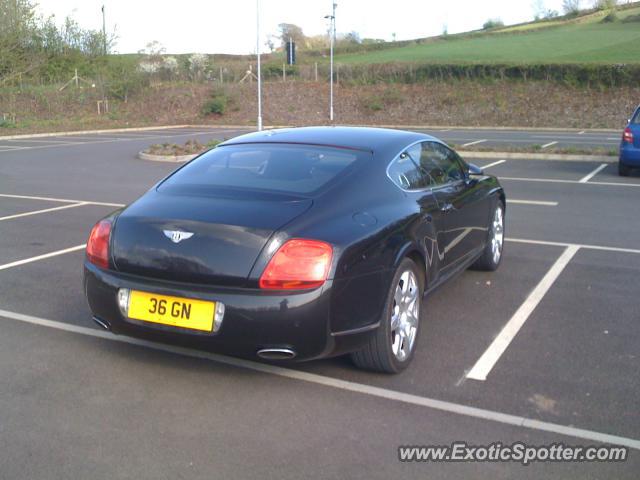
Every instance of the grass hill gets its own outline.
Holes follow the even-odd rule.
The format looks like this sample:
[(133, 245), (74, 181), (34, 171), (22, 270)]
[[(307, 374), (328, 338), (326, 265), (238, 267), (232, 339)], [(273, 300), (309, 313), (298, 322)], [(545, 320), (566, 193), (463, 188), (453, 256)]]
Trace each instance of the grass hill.
[(640, 3), (636, 2), (608, 17), (609, 11), (589, 12), (573, 18), (566, 17), (529, 23), (486, 31), (436, 37), (420, 40), (399, 46), (337, 55), (336, 60), (341, 63), (378, 63), (397, 62), (468, 63), (485, 64), (500, 63), (521, 64), (534, 63), (538, 64), (549, 63), (562, 64), (581, 63), (599, 64), (640, 63)]

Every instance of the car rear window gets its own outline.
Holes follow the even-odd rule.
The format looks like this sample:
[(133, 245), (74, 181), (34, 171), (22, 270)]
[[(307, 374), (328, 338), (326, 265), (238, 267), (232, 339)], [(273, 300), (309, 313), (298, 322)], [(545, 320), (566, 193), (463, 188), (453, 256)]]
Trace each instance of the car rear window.
[(632, 124), (640, 124), (640, 109), (639, 107), (636, 111), (634, 116), (631, 121)]
[(223, 146), (212, 149), (180, 169), (161, 184), (158, 190), (179, 193), (214, 193), (217, 188), (238, 188), (308, 195), (317, 192), (326, 187), (340, 176), (354, 168), (356, 163), (370, 157), (371, 153), (363, 151), (322, 146), (279, 144), (247, 144)]

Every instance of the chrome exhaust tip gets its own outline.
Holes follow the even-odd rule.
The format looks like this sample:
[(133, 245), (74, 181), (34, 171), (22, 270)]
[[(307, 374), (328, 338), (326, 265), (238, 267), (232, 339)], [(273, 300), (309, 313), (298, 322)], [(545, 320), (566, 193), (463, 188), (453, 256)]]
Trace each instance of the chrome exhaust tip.
[(106, 321), (99, 318), (95, 316), (93, 316), (93, 321), (105, 330), (109, 331), (110, 330), (111, 330), (110, 324)]
[(295, 351), (288, 348), (266, 348), (257, 351), (257, 356), (262, 359), (275, 361), (276, 360), (286, 360), (293, 359), (296, 355)]

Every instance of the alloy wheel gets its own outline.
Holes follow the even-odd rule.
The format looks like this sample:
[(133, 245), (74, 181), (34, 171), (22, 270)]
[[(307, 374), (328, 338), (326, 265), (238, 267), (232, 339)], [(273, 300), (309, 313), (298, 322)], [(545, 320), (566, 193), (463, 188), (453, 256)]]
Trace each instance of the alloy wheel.
[(415, 343), (418, 326), (420, 310), (419, 285), (415, 273), (411, 270), (406, 270), (401, 275), (395, 290), (390, 322), (391, 322), (391, 344), (393, 353), (399, 361), (405, 361), (410, 355), (413, 349)]

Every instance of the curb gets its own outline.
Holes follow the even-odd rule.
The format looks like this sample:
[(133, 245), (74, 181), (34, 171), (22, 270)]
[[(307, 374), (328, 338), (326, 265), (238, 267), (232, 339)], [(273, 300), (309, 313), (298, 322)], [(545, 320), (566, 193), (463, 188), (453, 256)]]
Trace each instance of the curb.
[[(538, 127), (513, 127), (479, 126), (413, 125), (395, 125), (391, 124), (365, 125), (336, 124), (336, 126), (358, 126), (376, 128), (410, 129), (429, 130), (486, 130), (509, 131), (569, 132), (576, 133), (584, 131), (586, 133), (610, 133), (615, 134), (619, 133), (621, 129), (590, 129), (568, 128)], [(30, 138), (42, 138), (58, 136), (68, 136), (88, 134), (129, 132), (170, 129), (192, 128), (230, 129), (255, 130), (256, 127), (251, 125), (218, 125), (196, 124), (184, 124), (182, 125), (171, 125), (91, 130), (67, 131), (45, 133), (27, 134), (0, 136), (0, 140), (8, 140)], [(289, 125), (267, 125), (263, 129), (291, 128), (296, 127)]]
[(144, 160), (161, 162), (174, 163), (182, 163), (190, 160), (196, 157), (198, 154), (183, 155), (179, 156), (163, 155), (157, 155), (145, 153), (141, 151), (137, 154), (137, 158)]
[(492, 159), (517, 160), (547, 160), (570, 161), (595, 162), (616, 163), (619, 158), (615, 156), (599, 155), (586, 155), (564, 154), (551, 154), (529, 153), (501, 152), (490, 152), (470, 151), (458, 150), (458, 153), (464, 158)]
[(64, 136), (69, 136), (102, 133), (117, 133), (130, 132), (154, 130), (159, 130), (179, 128), (187, 128), (191, 125), (172, 125), (170, 126), (146, 127), (137, 127), (113, 129), (88, 130), (44, 133), (12, 135), (6, 136), (0, 136), (0, 140), (7, 140), (27, 138), (40, 138)]
[[(580, 132), (591, 133), (619, 133), (624, 128), (616, 129), (594, 128), (539, 127), (521, 127), (499, 126), (477, 126), (425, 125), (392, 125), (379, 124), (377, 125), (356, 125), (359, 126), (377, 128), (411, 129), (434, 130), (442, 130), (446, 129), (455, 130), (488, 130), (505, 131), (562, 132), (576, 133)], [(356, 126), (344, 124), (339, 126)]]

